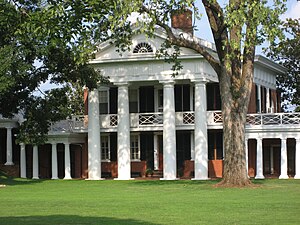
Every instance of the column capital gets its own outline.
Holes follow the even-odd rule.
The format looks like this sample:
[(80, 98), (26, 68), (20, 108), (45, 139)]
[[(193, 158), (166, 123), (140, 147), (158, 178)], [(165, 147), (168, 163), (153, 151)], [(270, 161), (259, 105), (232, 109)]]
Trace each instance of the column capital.
[(22, 142), (18, 144), (21, 146), (26, 146), (26, 144)]
[(114, 85), (119, 86), (117, 87), (124, 86), (129, 86), (129, 83), (125, 81), (121, 82), (114, 82)]
[(191, 82), (195, 83), (196, 84), (204, 84), (208, 83), (208, 78), (207, 80), (204, 76), (203, 78), (200, 78), (191, 80)]
[(256, 137), (255, 139), (258, 141), (262, 141), (264, 139), (261, 137)]
[(62, 144), (66, 145), (70, 145), (71, 143), (68, 141), (63, 141)]
[(52, 145), (57, 145), (58, 143), (57, 142), (53, 140), (54, 141), (49, 141), (48, 143)]
[(174, 80), (162, 80), (164, 81), (160, 81), (158, 82), (164, 85), (162, 86), (170, 86), (168, 85), (173, 86), (174, 86), (175, 82)]

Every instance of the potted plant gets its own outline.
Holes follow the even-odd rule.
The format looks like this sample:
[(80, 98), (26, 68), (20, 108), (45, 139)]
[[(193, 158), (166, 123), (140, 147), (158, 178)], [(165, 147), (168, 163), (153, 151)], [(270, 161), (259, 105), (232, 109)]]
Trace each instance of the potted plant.
[(152, 178), (153, 174), (153, 170), (151, 168), (147, 168), (145, 172), (146, 177), (150, 177), (151, 176)]

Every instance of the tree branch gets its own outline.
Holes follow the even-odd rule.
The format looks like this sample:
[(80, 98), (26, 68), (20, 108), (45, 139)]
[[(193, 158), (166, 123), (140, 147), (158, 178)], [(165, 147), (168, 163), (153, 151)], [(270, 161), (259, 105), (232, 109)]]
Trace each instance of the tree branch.
[[(228, 52), (227, 47), (225, 44), (228, 43), (228, 37), (227, 30), (226, 32), (227, 27), (225, 23), (224, 14), (222, 9), (218, 3), (219, 2), (215, 1), (202, 0), (202, 2), (205, 8), (213, 35), (215, 42), (219, 58), (221, 60), (225, 59), (226, 52)], [(222, 64), (226, 63), (221, 61), (221, 65)]]
[[(183, 37), (183, 35), (178, 36), (174, 34), (172, 28), (165, 23), (161, 22), (161, 21), (155, 13), (156, 24), (161, 27), (165, 30), (169, 40), (171, 44), (192, 49), (201, 54), (209, 63), (214, 69), (218, 75), (220, 73), (221, 69), (219, 61), (212, 56), (205, 48), (206, 47), (202, 46), (196, 41), (191, 38), (192, 40), (187, 39)], [(142, 13), (146, 13), (150, 15), (152, 14), (151, 10), (150, 10), (145, 6), (143, 5), (140, 12)]]

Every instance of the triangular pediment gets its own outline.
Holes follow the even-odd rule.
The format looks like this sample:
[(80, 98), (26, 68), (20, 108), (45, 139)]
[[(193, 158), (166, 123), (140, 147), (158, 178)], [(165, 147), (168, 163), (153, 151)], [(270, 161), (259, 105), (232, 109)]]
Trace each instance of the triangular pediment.
[[(94, 62), (102, 62), (115, 61), (134, 60), (138, 60), (155, 59), (155, 55), (156, 51), (160, 48), (166, 37), (162, 34), (156, 33), (150, 38), (143, 34), (134, 35), (132, 39), (132, 44), (130, 47), (129, 51), (122, 52), (118, 52), (116, 47), (112, 44), (109, 41), (100, 45), (99, 50), (95, 55), (95, 59), (91, 60)], [(181, 55), (186, 56), (195, 56), (200, 55), (193, 50), (186, 48), (181, 48)], [(143, 49), (139, 52), (133, 52), (140, 46), (145, 49), (149, 46), (152, 48), (152, 51), (143, 51)]]

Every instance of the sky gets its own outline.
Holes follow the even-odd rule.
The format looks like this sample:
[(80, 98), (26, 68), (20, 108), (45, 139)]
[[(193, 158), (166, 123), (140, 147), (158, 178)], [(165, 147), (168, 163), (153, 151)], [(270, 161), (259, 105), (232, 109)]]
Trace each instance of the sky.
[[(202, 8), (200, 8), (200, 10), (203, 14), (202, 18), (201, 20), (197, 22), (198, 31), (195, 32), (195, 35), (200, 38), (204, 39), (208, 41), (213, 42), (213, 37), (208, 24), (208, 20), (203, 7), (202, 4), (200, 4)], [(291, 18), (295, 19), (300, 17), (300, 1), (294, 0), (287, 0), (286, 4), (287, 6), (287, 10), (285, 14), (281, 16), (281, 19), (284, 20), (287, 18)], [(262, 52), (262, 48), (267, 46), (267, 43), (265, 43), (261, 46), (257, 46), (256, 50), (257, 54), (263, 54)], [(223, 1), (219, 1), (221, 5), (226, 3), (227, 1), (225, 0), (221, 0)]]

